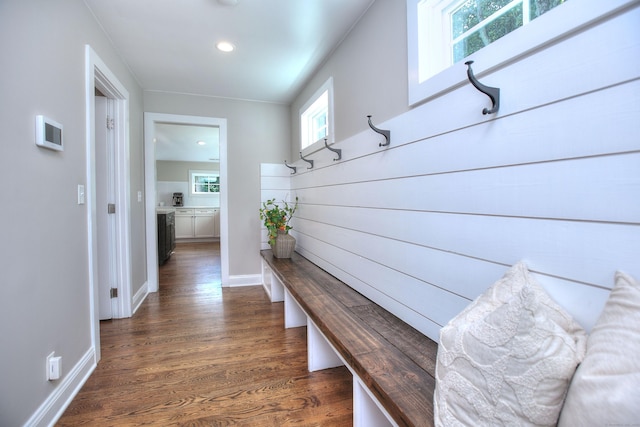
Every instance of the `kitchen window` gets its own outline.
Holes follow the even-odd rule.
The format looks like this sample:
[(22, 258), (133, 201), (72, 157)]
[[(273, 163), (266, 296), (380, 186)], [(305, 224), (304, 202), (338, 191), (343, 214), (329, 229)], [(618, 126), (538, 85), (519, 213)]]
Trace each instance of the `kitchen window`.
[(495, 69), (515, 59), (535, 51), (589, 24), (631, 4), (632, 0), (418, 0), (407, 0), (407, 21), (409, 105), (414, 105), (444, 93), (466, 80), (465, 58), (473, 59), (475, 75), (489, 68)]
[(325, 138), (330, 139), (333, 129), (333, 81), (330, 77), (303, 106), (300, 110), (301, 142), (301, 149), (304, 149)]
[(190, 194), (195, 195), (199, 195), (216, 194), (220, 192), (220, 179), (219, 174), (205, 171), (190, 171)]

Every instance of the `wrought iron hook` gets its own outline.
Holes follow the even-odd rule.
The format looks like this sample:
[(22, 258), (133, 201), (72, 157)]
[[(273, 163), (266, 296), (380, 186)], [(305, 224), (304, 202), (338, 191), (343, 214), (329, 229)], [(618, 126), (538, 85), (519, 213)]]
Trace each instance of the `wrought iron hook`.
[(332, 160), (336, 161), (341, 160), (342, 155), (341, 154), (342, 149), (335, 149), (330, 147), (327, 143), (327, 138), (324, 138), (324, 143), (326, 148), (331, 151), (336, 153), (339, 156), (336, 158)]
[(489, 114), (493, 114), (498, 112), (500, 103), (500, 89), (498, 88), (486, 86), (479, 82), (475, 77), (471, 68), (471, 64), (475, 61), (468, 61), (464, 64), (468, 66), (467, 72), (468, 78), (472, 85), (481, 92), (487, 95), (491, 100), (494, 106), (490, 109), (484, 108), (482, 112), (484, 115)]
[(288, 165), (286, 159), (284, 162), (285, 166), (286, 166), (291, 169), (292, 169), (292, 170), (291, 174), (295, 174), (297, 171), (297, 167), (293, 166)]
[(307, 169), (312, 169), (314, 166), (314, 161), (312, 160), (307, 159), (302, 156), (302, 152), (300, 150), (300, 158), (306, 162), (310, 164), (310, 167), (307, 167)]
[(368, 115), (368, 123), (371, 129), (376, 132), (384, 136), (386, 140), (386, 143), (380, 143), (379, 145), (380, 147), (384, 146), (388, 146), (390, 143), (390, 131), (388, 130), (382, 130), (377, 128), (372, 124), (371, 119), (372, 115)]

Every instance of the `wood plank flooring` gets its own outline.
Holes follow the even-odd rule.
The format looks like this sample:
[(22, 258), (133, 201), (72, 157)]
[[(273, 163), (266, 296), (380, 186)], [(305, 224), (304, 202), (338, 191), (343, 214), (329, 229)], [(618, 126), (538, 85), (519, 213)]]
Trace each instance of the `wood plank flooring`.
[(308, 373), (306, 361), (306, 328), (283, 329), (283, 303), (270, 303), (262, 287), (220, 288), (219, 243), (185, 243), (178, 245), (174, 254), (160, 270), (160, 291), (150, 295), (132, 318), (101, 322), (101, 339), (102, 359), (93, 373), (56, 425), (61, 426), (93, 425), (102, 426), (352, 426), (352, 380), (349, 371), (343, 367)]

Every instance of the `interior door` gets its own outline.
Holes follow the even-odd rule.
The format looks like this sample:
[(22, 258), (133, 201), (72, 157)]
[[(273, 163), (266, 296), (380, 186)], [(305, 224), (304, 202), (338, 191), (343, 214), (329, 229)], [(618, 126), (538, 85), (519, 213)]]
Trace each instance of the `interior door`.
[(115, 208), (115, 134), (113, 130), (113, 126), (108, 118), (113, 116), (114, 105), (112, 100), (101, 96), (95, 96), (95, 149), (96, 179), (97, 243), (99, 319), (104, 320), (113, 318), (115, 300), (111, 294), (111, 288), (117, 288), (116, 277), (116, 218), (114, 209), (109, 209), (110, 204)]

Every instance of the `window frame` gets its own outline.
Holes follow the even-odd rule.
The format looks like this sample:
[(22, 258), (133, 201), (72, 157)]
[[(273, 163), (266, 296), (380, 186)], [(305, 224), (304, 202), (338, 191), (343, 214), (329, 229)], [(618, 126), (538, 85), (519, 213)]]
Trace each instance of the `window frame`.
[[(329, 144), (333, 142), (334, 138), (334, 102), (333, 77), (329, 77), (314, 93), (299, 110), (300, 130), (300, 151), (305, 152), (314, 151), (324, 145), (324, 138), (326, 137)], [(309, 141), (307, 145), (303, 145), (308, 139), (310, 133), (309, 124), (315, 116), (314, 111), (310, 111), (311, 107), (327, 92), (327, 114), (326, 135), (314, 141)]]
[[(219, 171), (194, 170), (189, 170), (189, 194), (193, 196), (197, 196), (220, 195), (220, 175)], [(210, 176), (217, 177), (218, 181), (218, 192), (195, 192), (195, 176)]]
[[(572, 0), (558, 6), (467, 57), (467, 60), (474, 60), (474, 73), (478, 76), (485, 72), (499, 69), (508, 63), (528, 55), (612, 14), (634, 3), (637, 0)], [(429, 24), (429, 18), (425, 17), (427, 0), (407, 0), (408, 85), (408, 105), (414, 106), (444, 94), (462, 85), (467, 81), (465, 60), (449, 66), (420, 82), (420, 54), (425, 55), (425, 45), (421, 43), (433, 28), (443, 26)], [(445, 54), (440, 51), (432, 54), (439, 55)], [(423, 22), (420, 26), (419, 19)]]

